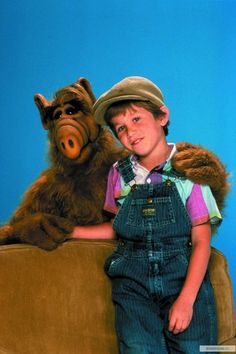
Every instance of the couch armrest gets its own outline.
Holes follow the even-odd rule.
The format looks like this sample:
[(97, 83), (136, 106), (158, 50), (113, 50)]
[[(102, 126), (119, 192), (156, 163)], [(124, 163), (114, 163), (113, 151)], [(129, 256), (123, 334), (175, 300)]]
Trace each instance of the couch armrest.
[(218, 325), (218, 339), (219, 345), (230, 339), (235, 337), (236, 333), (235, 317), (232, 285), (229, 274), (227, 261), (225, 257), (221, 252), (216, 249), (212, 247), (210, 261), (210, 276), (215, 295), (217, 311)]

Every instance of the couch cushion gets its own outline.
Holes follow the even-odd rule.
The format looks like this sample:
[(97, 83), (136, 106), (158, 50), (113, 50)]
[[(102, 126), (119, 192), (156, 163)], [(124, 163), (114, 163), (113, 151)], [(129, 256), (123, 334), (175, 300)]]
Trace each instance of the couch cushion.
[(116, 338), (114, 330), (114, 317), (110, 283), (103, 271), (103, 265), (105, 258), (113, 251), (114, 243), (94, 241), (71, 241), (64, 244), (55, 251), (47, 252), (29, 245), (13, 245), (0, 247), (0, 321), (1, 325), (0, 336), (0, 352), (7, 354), (93, 354), (97, 353), (108, 354), (116, 354)]

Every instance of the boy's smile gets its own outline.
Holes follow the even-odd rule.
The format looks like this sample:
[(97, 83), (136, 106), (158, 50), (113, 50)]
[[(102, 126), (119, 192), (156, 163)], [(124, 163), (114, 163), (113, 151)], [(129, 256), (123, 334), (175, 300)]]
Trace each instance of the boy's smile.
[(112, 118), (111, 121), (118, 138), (126, 149), (127, 149), (138, 156), (140, 162), (148, 168), (154, 163), (155, 166), (161, 163), (165, 160), (168, 149), (163, 128), (168, 122), (168, 114), (155, 118), (151, 112), (140, 106), (132, 105), (132, 107), (127, 109), (122, 113)]

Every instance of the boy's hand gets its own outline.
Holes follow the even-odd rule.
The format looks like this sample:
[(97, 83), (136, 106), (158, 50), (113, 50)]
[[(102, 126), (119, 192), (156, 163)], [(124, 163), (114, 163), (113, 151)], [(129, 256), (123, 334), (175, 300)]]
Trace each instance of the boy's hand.
[(193, 313), (193, 306), (189, 301), (182, 299), (178, 297), (171, 307), (169, 311), (169, 323), (168, 330), (174, 333), (175, 334), (177, 334), (184, 331), (189, 325), (191, 321)]

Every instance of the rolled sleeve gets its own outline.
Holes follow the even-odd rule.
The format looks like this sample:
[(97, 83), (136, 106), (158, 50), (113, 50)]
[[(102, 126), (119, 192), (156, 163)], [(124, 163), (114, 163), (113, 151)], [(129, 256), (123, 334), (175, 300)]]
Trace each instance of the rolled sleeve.
[(120, 186), (120, 179), (119, 174), (116, 167), (113, 165), (110, 170), (108, 176), (107, 187), (106, 192), (105, 201), (103, 209), (108, 212), (113, 214), (117, 214), (118, 208), (116, 202), (117, 195), (119, 195), (121, 187)]
[(219, 210), (214, 197), (209, 186), (205, 186), (197, 184), (194, 184), (191, 192), (189, 197), (187, 201), (187, 209), (192, 222), (192, 226), (194, 226), (209, 222), (212, 224), (218, 224), (222, 221), (222, 217)]

